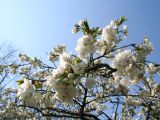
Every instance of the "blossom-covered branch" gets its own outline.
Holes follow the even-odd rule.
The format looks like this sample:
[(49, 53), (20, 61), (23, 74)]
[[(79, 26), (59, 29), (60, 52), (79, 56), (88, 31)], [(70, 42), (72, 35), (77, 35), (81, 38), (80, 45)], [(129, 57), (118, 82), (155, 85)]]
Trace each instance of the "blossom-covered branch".
[(149, 39), (146, 36), (141, 44), (131, 44), (122, 46), (118, 45), (128, 36), (128, 27), (125, 25), (126, 19), (123, 15), (120, 19), (112, 20), (109, 25), (103, 28), (95, 27), (90, 27), (87, 20), (80, 20), (74, 27), (72, 31), (73, 33), (82, 32), (83, 36), (77, 40), (77, 44), (75, 48), (76, 53), (74, 56), (71, 52), (67, 52), (66, 46), (62, 45), (59, 45), (50, 52), (48, 58), (51, 63), (49, 66), (41, 60), (35, 57), (33, 58), (23, 54), (19, 55), (21, 62), (18, 64), (12, 64), (10, 67), (13, 74), (19, 74), (22, 78), (17, 81), (18, 85), (17, 94), (18, 100), (17, 105), (35, 110), (41, 114), (41, 117), (47, 117), (47, 119), (58, 118), (70, 118), (86, 120), (113, 119), (117, 120), (120, 119), (124, 120), (135, 119), (160, 119), (160, 109), (159, 105), (160, 101), (159, 95), (160, 89), (160, 84), (157, 78), (160, 69), (160, 65), (156, 63), (147, 61), (147, 56), (152, 54), (153, 46)]

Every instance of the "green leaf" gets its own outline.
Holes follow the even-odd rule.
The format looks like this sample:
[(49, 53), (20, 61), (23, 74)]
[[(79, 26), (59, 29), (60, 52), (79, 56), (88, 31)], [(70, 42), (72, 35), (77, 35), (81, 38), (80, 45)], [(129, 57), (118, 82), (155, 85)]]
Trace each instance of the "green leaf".
[(160, 88), (160, 82), (157, 86), (157, 89), (159, 92)]
[(122, 20), (120, 21), (126, 21), (126, 17), (124, 16), (123, 15), (120, 19)]
[(119, 26), (120, 25), (118, 20), (114, 20), (116, 21), (114, 22), (116, 26)]
[(126, 17), (125, 16), (121, 16), (123, 17), (120, 17), (120, 22), (121, 24), (126, 21)]
[(73, 65), (75, 65), (79, 63), (81, 62), (79, 61), (81, 61), (79, 57), (76, 57), (72, 62)]
[(34, 83), (35, 88), (37, 89), (42, 88), (42, 82), (36, 81)]
[(18, 80), (16, 81), (18, 85), (20, 85), (24, 83), (24, 80)]
[(139, 47), (134, 48), (137, 50), (135, 51), (139, 51), (138, 52), (144, 49), (141, 48)]
[(89, 33), (90, 30), (89, 27), (87, 20), (85, 20), (84, 23), (84, 31), (85, 33)]

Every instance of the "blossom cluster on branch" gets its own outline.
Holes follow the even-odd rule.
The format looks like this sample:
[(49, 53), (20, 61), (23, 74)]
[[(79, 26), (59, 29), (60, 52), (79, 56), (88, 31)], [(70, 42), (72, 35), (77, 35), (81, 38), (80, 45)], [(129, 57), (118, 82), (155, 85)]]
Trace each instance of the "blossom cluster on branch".
[(17, 93), (18, 101), (16, 102), (18, 107), (25, 107), (36, 110), (42, 116), (47, 116), (47, 119), (58, 118), (68, 118), (88, 120), (96, 120), (103, 119), (116, 120), (120, 119), (124, 120), (143, 119), (149, 120), (150, 119), (160, 119), (160, 83), (156, 78), (160, 70), (160, 65), (156, 63), (146, 60), (146, 57), (151, 54), (153, 50), (153, 46), (149, 39), (146, 36), (141, 44), (131, 44), (120, 46), (119, 43), (124, 41), (128, 34), (128, 27), (123, 24), (127, 21), (124, 16), (119, 18), (121, 19), (112, 20), (109, 25), (103, 28), (95, 27), (91, 28), (89, 25), (87, 20), (80, 20), (74, 27), (72, 31), (73, 33), (82, 32), (83, 36), (77, 40), (77, 44), (75, 48), (77, 54), (75, 55), (67, 51), (65, 45), (59, 45), (50, 52), (48, 58), (51, 63), (51, 66), (44, 63), (41, 59), (29, 57), (25, 54), (20, 54), (19, 57), (21, 61), (19, 64), (14, 64), (10, 65), (11, 73), (20, 75), (22, 79), (17, 80), (18, 86)]

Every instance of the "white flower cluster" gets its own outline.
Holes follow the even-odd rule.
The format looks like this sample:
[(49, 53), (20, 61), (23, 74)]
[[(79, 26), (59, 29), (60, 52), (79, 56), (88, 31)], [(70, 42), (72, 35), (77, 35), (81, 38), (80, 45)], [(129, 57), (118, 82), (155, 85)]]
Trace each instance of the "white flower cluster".
[(19, 57), (21, 61), (26, 61), (30, 58), (25, 54), (19, 54)]
[[(73, 30), (74, 33), (79, 32), (77, 31), (82, 30), (84, 32), (84, 36), (83, 36), (79, 39), (78, 40), (77, 45), (75, 49), (78, 53), (78, 57), (83, 61), (73, 63), (73, 59), (70, 54), (67, 54), (65, 48), (60, 46), (54, 49), (54, 50), (50, 56), (49, 55), (50, 61), (54, 61), (58, 59), (58, 57), (60, 62), (57, 69), (53, 70), (52, 75), (48, 78), (47, 82), (47, 86), (49, 86), (55, 90), (57, 99), (58, 99), (66, 103), (71, 103), (73, 98), (77, 96), (78, 95), (77, 88), (77, 83), (81, 82), (77, 77), (76, 79), (75, 75), (82, 75), (84, 72), (85, 60), (89, 58), (91, 54), (96, 52), (96, 51), (102, 54), (105, 52), (103, 51), (109, 50), (116, 45), (119, 41), (119, 39), (117, 35), (118, 33), (118, 29), (119, 25), (116, 24), (116, 19), (115, 21), (111, 21), (111, 23), (102, 30), (102, 33), (101, 32), (98, 28), (92, 30), (97, 31), (96, 35), (97, 34), (101, 35), (99, 40), (95, 37), (89, 29), (88, 25), (87, 20), (80, 20), (78, 24), (76, 24)], [(85, 86), (89, 89), (93, 88), (96, 82), (93, 78), (87, 78), (85, 82)], [(125, 26), (125, 31), (128, 30)]]
[(27, 62), (31, 64), (34, 68), (39, 67), (41, 67), (42, 63), (40, 59), (38, 59), (35, 57), (30, 57), (25, 54), (19, 54), (19, 58), (21, 62)]
[(86, 88), (90, 89), (93, 88), (93, 87), (96, 83), (95, 79), (91, 78), (87, 78), (85, 82), (85, 84)]
[(81, 20), (77, 23), (79, 24), (75, 24), (72, 30), (73, 35), (74, 34), (76, 33), (81, 29), (79, 28), (83, 28), (85, 24), (86, 22), (87, 24), (87, 20)]
[[(101, 38), (99, 40), (94, 38), (91, 34), (85, 35), (81, 38), (79, 39), (76, 47), (76, 51), (77, 51), (80, 58), (83, 59), (89, 55), (91, 53), (95, 53), (97, 49), (98, 54), (99, 53), (104, 54), (105, 51), (108, 51), (116, 45), (120, 41), (118, 37), (118, 26), (116, 25), (116, 21), (111, 21), (109, 25), (108, 25), (103, 29), (102, 30)], [(85, 22), (81, 21), (79, 23), (80, 25)], [(125, 31), (128, 30), (125, 26)]]
[(102, 111), (102, 109), (103, 111), (106, 106), (103, 105), (95, 101), (94, 101), (89, 104), (92, 109), (96, 109), (97, 114), (98, 113)]
[(24, 78), (24, 82), (18, 87), (17, 95), (21, 101), (22, 100), (26, 105), (32, 106), (36, 106), (39, 107), (46, 108), (52, 105), (54, 105), (55, 101), (55, 98), (54, 97), (50, 98), (49, 96), (48, 99), (46, 95), (43, 95), (39, 93), (35, 92), (35, 88), (34, 85), (29, 82), (29, 80), (25, 79)]
[(26, 79), (25, 78), (24, 83), (19, 86), (18, 85), (18, 90), (17, 95), (21, 100), (25, 100), (30, 99), (30, 98), (34, 93), (35, 89), (33, 85), (29, 82), (30, 81)]
[(30, 64), (34, 67), (40, 67), (41, 65), (41, 61), (35, 57), (33, 59), (32, 56), (29, 60)]
[(47, 85), (54, 89), (56, 92), (55, 96), (60, 100), (64, 102), (65, 103), (69, 103), (73, 102), (73, 98), (77, 96), (78, 95), (77, 84), (79, 82), (77, 78), (73, 76), (76, 74), (80, 74), (84, 73), (84, 65), (80, 63), (73, 65), (72, 64), (72, 59), (73, 59), (70, 54), (64, 52), (64, 53), (61, 54), (59, 58), (60, 58), (60, 63), (57, 69), (53, 70), (52, 74), (47, 81)]
[(111, 21), (110, 24), (105, 27), (102, 31), (102, 35), (100, 40), (98, 42), (97, 40), (97, 45), (99, 49), (101, 54), (102, 54), (107, 50), (108, 51), (109, 50), (116, 45), (119, 41), (118, 37), (117, 36), (117, 27), (115, 23), (115, 21)]
[(159, 70), (160, 72), (160, 66), (156, 66), (155, 64), (151, 63), (149, 63), (147, 67), (146, 65), (146, 71), (147, 71), (152, 74), (154, 74), (158, 72)]
[(72, 66), (73, 71), (77, 74), (83, 74), (84, 72), (84, 64), (83, 63), (79, 63), (77, 64)]
[[(89, 29), (89, 27), (87, 21), (88, 20), (80, 20), (78, 24), (76, 24), (73, 30), (74, 32), (75, 33), (79, 31), (82, 31), (85, 35), (79, 39), (77, 43), (76, 50), (78, 52), (78, 56), (83, 60), (88, 57), (89, 54), (97, 52), (98, 53), (103, 54), (108, 51), (109, 51), (114, 47), (123, 39), (122, 37), (123, 35), (126, 36), (128, 35), (128, 30), (127, 26), (123, 26), (123, 28), (120, 33), (119, 28), (119, 27), (125, 20), (125, 18), (123, 16), (122, 18), (119, 22), (119, 20), (114, 20), (110, 22), (111, 23), (104, 28), (102, 29), (98, 28), (100, 27)], [(99, 35), (98, 38), (97, 37), (98, 34)]]
[(53, 75), (47, 80), (49, 86), (53, 86), (50, 88), (53, 88), (56, 92), (55, 97), (63, 102), (69, 104), (67, 103), (71, 103), (73, 102), (73, 98), (77, 96), (78, 94), (78, 92), (76, 86), (72, 83), (71, 85), (71, 82), (74, 82), (74, 80), (70, 79), (57, 79), (59, 78), (55, 79)]
[[(141, 80), (146, 80), (153, 89), (150, 94), (144, 86), (144, 91), (138, 92), (144, 94), (142, 95), (148, 94), (157, 96), (159, 95), (160, 85), (153, 82), (147, 79), (148, 76), (155, 77), (150, 74), (154, 74), (160, 71), (160, 66), (152, 63), (148, 64), (145, 60), (146, 56), (152, 52), (153, 47), (148, 38), (145, 38), (143, 43), (137, 46), (132, 44), (118, 48), (117, 45), (122, 39), (124, 35), (128, 36), (128, 30), (127, 26), (123, 26), (123, 30), (119, 30), (119, 27), (125, 20), (124, 16), (120, 21), (118, 20), (111, 21), (102, 31), (97, 28), (90, 28), (86, 20), (82, 20), (77, 24), (73, 30), (74, 33), (81, 31), (85, 34), (78, 41), (75, 49), (79, 55), (73, 55), (66, 52), (66, 47), (61, 45), (60, 45), (52, 50), (49, 55), (49, 60), (52, 62), (59, 61), (56, 64), (60, 63), (56, 69), (48, 68), (48, 71), (45, 69), (49, 66), (43, 69), (43, 62), (36, 58), (30, 58), (25, 55), (20, 55), (21, 61), (27, 61), (34, 67), (40, 66), (32, 76), (33, 78), (38, 79), (38, 82), (47, 77), (47, 80), (44, 87), (42, 83), (36, 85), (35, 83), (31, 84), (28, 79), (23, 81), (25, 82), (21, 84), (18, 89), (17, 96), (27, 105), (34, 106), (38, 106), (43, 108), (47, 108), (56, 104), (56, 100), (60, 101), (65, 104), (69, 104), (73, 103), (73, 99), (80, 96), (80, 98), (78, 102), (83, 104), (83, 100), (81, 98), (85, 98), (89, 104), (87, 110), (95, 110), (99, 113), (106, 107), (100, 102), (107, 102), (113, 97), (112, 95), (119, 95), (123, 94), (127, 96), (129, 92), (133, 92), (129, 89), (131, 84), (137, 84)], [(140, 105), (141, 103), (138, 98), (136, 102), (132, 102), (134, 99), (131, 97), (124, 100), (127, 104), (133, 104)], [(43, 94), (36, 92), (36, 89), (41, 90), (38, 88), (44, 88), (47, 93)], [(29, 68), (24, 68), (20, 70), (26, 74), (31, 72)], [(17, 66), (12, 65), (13, 68), (16, 72)], [(111, 95), (111, 96), (105, 99), (105, 94)], [(133, 47), (130, 51), (128, 48), (132, 46)], [(82, 91), (85, 93), (81, 96)], [(89, 98), (92, 101), (88, 102)], [(111, 59), (111, 66), (109, 63)], [(41, 87), (36, 87), (39, 85)], [(145, 72), (148, 71), (148, 74)]]
[(83, 59), (86, 57), (87, 57), (88, 54), (93, 53), (96, 51), (95, 40), (92, 35), (86, 35), (84, 36), (78, 40), (77, 46), (76, 47), (76, 51), (77, 51), (80, 58)]
[[(125, 70), (127, 66), (128, 67), (129, 64), (135, 61), (135, 59), (133, 55), (132, 54), (131, 50), (126, 50), (122, 51), (115, 55), (115, 56), (112, 62), (113, 65), (111, 65), (118, 69), (118, 71), (119, 72), (125, 73), (123, 72), (127, 71)], [(117, 68), (121, 68), (119, 69)]]
[[(153, 48), (152, 44), (150, 43), (148, 38), (145, 38), (143, 43), (139, 45), (138, 46), (136, 49), (136, 53), (134, 53), (130, 50), (127, 50), (121, 51), (117, 54), (115, 56), (112, 61), (112, 66), (116, 68), (117, 68), (117, 72), (115, 73), (114, 74), (115, 79), (120, 79), (119, 75), (120, 76), (122, 76), (129, 77), (129, 78), (133, 84), (136, 83), (137, 83), (143, 78), (142, 73), (144, 72), (144, 68), (143, 70), (142, 67), (137, 64), (139, 62), (145, 59), (146, 56), (152, 52)], [(152, 72), (156, 72), (160, 69), (158, 67), (154, 67), (154, 65), (150, 64), (149, 67), (148, 71)]]
[(142, 60), (143, 60), (149, 53), (150, 55), (153, 50), (153, 46), (151, 42), (150, 43), (148, 38), (144, 38), (144, 42), (138, 46), (137, 57), (136, 55), (137, 59)]
[(66, 46), (62, 45), (59, 45), (55, 48), (53, 48), (53, 52), (50, 52), (49, 55), (49, 60), (52, 62), (58, 61), (58, 59), (60, 55), (61, 54), (66, 51)]
[(135, 67), (136, 59), (134, 54), (133, 56), (133, 52), (132, 54), (131, 50), (125, 50), (123, 51), (122, 51), (115, 55), (115, 56), (112, 61), (112, 66), (116, 68), (117, 68), (117, 72), (115, 73), (114, 74), (115, 78), (119, 79), (117, 78), (120, 78), (117, 76), (128, 76), (132, 81), (132, 83), (136, 83), (139, 82), (141, 73), (140, 69), (136, 66)]

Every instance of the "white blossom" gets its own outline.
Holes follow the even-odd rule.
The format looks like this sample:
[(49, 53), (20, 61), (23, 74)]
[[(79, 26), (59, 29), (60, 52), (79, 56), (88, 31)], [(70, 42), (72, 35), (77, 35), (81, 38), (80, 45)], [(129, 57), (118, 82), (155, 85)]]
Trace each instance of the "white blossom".
[(57, 54), (51, 52), (49, 55), (49, 57), (48, 57), (51, 62), (53, 62), (58, 61), (59, 55), (55, 55)]
[(23, 85), (22, 83), (19, 87), (18, 85), (18, 90), (17, 95), (20, 99), (25, 100), (29, 99), (33, 94), (35, 90), (34, 86), (28, 81), (30, 80), (25, 79)]
[(131, 51), (132, 50), (125, 50), (123, 51), (122, 51), (115, 55), (115, 59), (114, 57), (112, 61), (112, 66), (116, 68), (117, 68), (117, 70), (116, 74), (120, 76), (124, 76), (130, 78), (132, 84), (136, 84), (137, 83), (141, 80), (143, 76), (141, 75), (143, 71), (139, 69), (141, 68), (137, 67), (137, 65), (135, 65), (137, 59), (136, 58)]
[(112, 61), (113, 65), (112, 63), (113, 67), (117, 68), (121, 68), (118, 70), (122, 70), (122, 71), (126, 69), (127, 65), (128, 67), (129, 65), (132, 61), (135, 61), (135, 59), (133, 55), (132, 54), (131, 50), (125, 50), (121, 52), (119, 52), (119, 53), (115, 55), (115, 59), (114, 57)]
[(146, 71), (150, 72), (152, 74), (156, 73), (160, 70), (160, 66), (155, 66), (155, 64), (151, 63), (149, 63), (147, 67), (146, 65)]
[(86, 84), (86, 88), (91, 89), (96, 83), (95, 79), (91, 78), (87, 78), (86, 81), (85, 86)]
[(72, 66), (73, 70), (76, 74), (80, 74), (84, 73), (84, 64), (83, 63), (79, 63), (77, 64)]
[(94, 109), (96, 109), (97, 114), (98, 113), (100, 112), (104, 109), (104, 105), (101, 104), (95, 101), (94, 101), (90, 103), (90, 107)]
[(136, 55), (137, 59), (142, 60), (143, 60), (149, 53), (150, 55), (153, 50), (153, 46), (151, 42), (150, 43), (149, 39), (145, 37), (144, 40), (144, 42), (138, 46), (139, 51), (138, 49), (137, 53), (137, 57)]
[(66, 46), (64, 45), (59, 45), (55, 48), (53, 48), (54, 52), (54, 53), (59, 54), (61, 54), (66, 51)]
[(93, 53), (96, 51), (95, 40), (94, 42), (95, 38), (94, 40), (93, 36), (90, 35), (86, 35), (84, 36), (78, 40), (78, 42), (75, 50), (78, 52), (78, 56), (83, 59), (84, 58), (88, 55), (88, 54)]
[(106, 49), (109, 50), (116, 45), (119, 41), (118, 37), (117, 36), (117, 28), (115, 24), (115, 21), (111, 21), (111, 23), (104, 28), (103, 27), (102, 34), (102, 35), (100, 39), (97, 43), (97, 46), (101, 54), (103, 54)]

